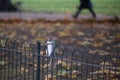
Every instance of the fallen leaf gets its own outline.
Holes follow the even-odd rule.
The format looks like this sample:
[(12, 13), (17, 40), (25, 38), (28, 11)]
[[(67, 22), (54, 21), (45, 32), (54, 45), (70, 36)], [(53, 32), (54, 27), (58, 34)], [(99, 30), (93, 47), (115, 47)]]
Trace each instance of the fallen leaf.
[(37, 68), (37, 64), (34, 64), (34, 68)]
[(65, 70), (60, 70), (62, 71), (58, 71), (58, 76), (63, 78), (67, 78), (76, 79), (78, 75), (79, 76), (81, 73), (79, 71), (73, 70), (72, 72)]
[(50, 74), (46, 75), (45, 76), (45, 80), (56, 80), (56, 76), (54, 76)]
[(61, 26), (62, 24), (59, 22), (58, 21), (55, 25), (57, 26)]
[(85, 33), (81, 31), (76, 34), (79, 36), (84, 36), (85, 34)]
[(57, 64), (55, 65), (61, 65), (63, 69), (69, 70), (71, 67), (71, 63), (65, 62), (67, 61), (58, 60)]
[(104, 55), (108, 55), (109, 53), (105, 51), (101, 50), (91, 50), (90, 49), (89, 54), (96, 54), (96, 53), (102, 56)]
[(27, 72), (25, 73), (29, 72), (29, 70), (23, 67), (20, 68), (22, 69), (18, 70), (22, 72), (22, 73)]
[(44, 64), (43, 68), (47, 68), (51, 66), (47, 64)]
[(93, 45), (95, 47), (100, 47), (104, 45), (104, 42), (94, 42)]
[(0, 61), (0, 65), (3, 66), (7, 65), (9, 63), (6, 61)]
[(89, 78), (86, 80), (99, 80), (96, 78)]
[(78, 75), (79, 76), (82, 74), (78, 71), (74, 70), (73, 69), (72, 74), (69, 74), (68, 77), (74, 79), (76, 79)]
[(114, 37), (116, 38), (112, 41), (115, 42), (120, 42), (120, 34), (118, 34)]
[(105, 66), (112, 66), (112, 63), (108, 62), (101, 62), (100, 65)]
[(60, 77), (67, 78), (69, 73), (71, 72), (65, 70), (61, 70), (59, 71), (58, 72), (58, 76)]
[(91, 45), (92, 43), (88, 41), (85, 41), (81, 42), (81, 45)]

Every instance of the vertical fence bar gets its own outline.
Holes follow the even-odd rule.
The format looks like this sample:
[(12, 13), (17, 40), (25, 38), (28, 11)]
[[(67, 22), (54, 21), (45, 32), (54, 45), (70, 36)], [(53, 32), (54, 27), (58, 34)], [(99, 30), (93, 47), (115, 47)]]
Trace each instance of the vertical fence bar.
[(21, 42), (20, 50), (21, 54), (20, 52), (20, 59), (19, 57), (20, 63), (20, 80), (22, 80), (22, 74), (21, 76), (22, 72), (21, 69), (23, 64), (22, 59), (22, 54), (24, 51), (23, 52), (23, 47), (24, 41), (22, 44)]
[[(6, 71), (7, 75), (7, 79), (9, 80), (10, 72), (10, 64), (8, 63), (7, 65), (8, 71)], [(9, 62), (10, 60), (10, 53), (11, 52), (7, 51), (7, 56)]]
[[(34, 51), (35, 49), (33, 46), (32, 49), (33, 47), (32, 52), (33, 53), (32, 56), (33, 56), (32, 59), (33, 62), (31, 62), (35, 65), (35, 62), (34, 63), (35, 59), (34, 61), (35, 57), (34, 59), (35, 55), (34, 53), (36, 52)], [(32, 75), (32, 77), (33, 75), (32, 80), (34, 80), (34, 70), (35, 66), (34, 66), (33, 65)]]
[[(1, 39), (0, 41), (0, 61), (3, 61), (4, 58), (2, 54), (3, 54), (2, 47), (3, 46), (1, 42)], [(3, 74), (3, 69), (1, 64), (0, 66), (0, 80), (2, 80), (3, 76), (2, 78)]]
[[(2, 55), (2, 51), (1, 47), (2, 45), (0, 40), (0, 61), (4, 60), (3, 59)], [(2, 66), (0, 64), (0, 80), (2, 80), (2, 75), (3, 77), (2, 71), (3, 73)]]
[[(13, 56), (17, 58), (15, 59), (16, 61), (15, 60), (16, 70), (16, 76), (18, 76), (18, 62), (20, 61), (17, 60), (18, 56), (18, 54), (19, 53), (15, 52), (15, 56)], [(13, 47), (14, 45), (14, 50), (18, 51), (18, 47), (17, 49), (18, 45), (17, 42), (14, 42)], [(18, 77), (16, 77), (16, 80), (17, 80)]]
[[(5, 57), (5, 61), (6, 63), (6, 59), (7, 55), (6, 56), (7, 50), (6, 52), (7, 46), (7, 44), (8, 38), (5, 42), (5, 52), (4, 50)], [(4, 67), (4, 80), (6, 80), (6, 74), (7, 76), (6, 71), (6, 67)]]
[(39, 42), (37, 42), (37, 58), (38, 56), (37, 61), (37, 69), (36, 80), (40, 80), (40, 53), (41, 43)]
[[(41, 75), (41, 79), (44, 80), (44, 67), (42, 67), (41, 73), (42, 71)], [(44, 58), (46, 57), (42, 56), (42, 64), (41, 62), (42, 66), (44, 66)]]
[(22, 79), (26, 80), (26, 70), (25, 72), (26, 68), (27, 58), (27, 47), (25, 43), (24, 42), (23, 48), (24, 46), (24, 57), (25, 55), (24, 60), (24, 72), (23, 70), (24, 74), (24, 78)]

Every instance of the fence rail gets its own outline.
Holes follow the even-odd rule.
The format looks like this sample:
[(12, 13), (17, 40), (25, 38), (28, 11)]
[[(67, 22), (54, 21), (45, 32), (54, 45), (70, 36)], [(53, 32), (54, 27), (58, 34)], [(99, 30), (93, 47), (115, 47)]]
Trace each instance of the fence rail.
[(33, 41), (33, 42), (11, 39), (6, 39), (0, 38), (0, 80), (120, 80), (120, 56), (114, 53), (106, 53), (108, 54), (102, 53), (105, 55), (100, 55), (99, 52), (95, 52), (94, 54), (90, 54), (86, 51), (83, 49), (79, 48), (75, 48), (68, 46), (57, 45), (49, 43), (46, 42), (44, 43), (36, 41)]

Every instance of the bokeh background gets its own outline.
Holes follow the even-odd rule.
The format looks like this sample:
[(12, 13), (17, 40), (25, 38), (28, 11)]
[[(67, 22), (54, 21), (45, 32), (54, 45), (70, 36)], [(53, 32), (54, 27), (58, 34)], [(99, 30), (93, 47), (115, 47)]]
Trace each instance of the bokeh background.
[[(28, 11), (44, 12), (53, 13), (74, 13), (76, 10), (76, 8), (79, 4), (79, 0), (12, 0), (12, 3), (15, 4), (17, 2), (22, 2), (21, 6), (20, 6), (23, 10)], [(120, 13), (120, 0), (91, 0), (93, 3), (94, 8), (96, 13), (98, 14), (113, 15), (119, 15)], [(88, 13), (88, 10), (83, 10), (82, 13), (86, 13), (84, 14)]]

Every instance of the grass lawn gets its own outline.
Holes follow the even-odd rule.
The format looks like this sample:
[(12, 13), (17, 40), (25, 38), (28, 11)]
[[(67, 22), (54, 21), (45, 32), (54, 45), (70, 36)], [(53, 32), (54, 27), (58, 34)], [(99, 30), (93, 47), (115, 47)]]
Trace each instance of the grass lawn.
[[(22, 7), (23, 9), (28, 10), (36, 11), (45, 12), (53, 12), (64, 13), (62, 12), (69, 13), (74, 13), (76, 10), (76, 6), (80, 5), (79, 4), (79, 0), (12, 0), (13, 2), (14, 3), (19, 1), (23, 2)], [(101, 14), (114, 15), (120, 15), (120, 0), (92, 0), (94, 7), (94, 8), (96, 12), (97, 13)], [(82, 11), (82, 13), (89, 13), (87, 12), (89, 11), (86, 10)]]

